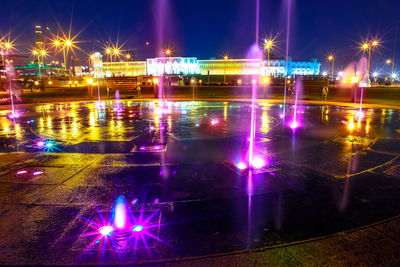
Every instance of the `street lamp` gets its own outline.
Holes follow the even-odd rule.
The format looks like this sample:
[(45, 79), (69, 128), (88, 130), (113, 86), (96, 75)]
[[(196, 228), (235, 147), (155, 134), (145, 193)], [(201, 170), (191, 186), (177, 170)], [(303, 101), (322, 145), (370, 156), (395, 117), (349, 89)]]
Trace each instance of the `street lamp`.
[(371, 50), (380, 44), (378, 40), (374, 40), (372, 41), (363, 43), (361, 47), (361, 48), (364, 52), (367, 51), (368, 51), (368, 59), (367, 68), (368, 74), (369, 76), (370, 70), (371, 54)]
[(269, 40), (265, 39), (265, 43), (264, 47), (267, 52), (267, 76), (270, 76), (270, 50), (273, 46), (274, 45), (273, 40)]
[(335, 56), (332, 55), (328, 56), (328, 60), (331, 61), (332, 61), (332, 73), (331, 71), (332, 77), (332, 82), (334, 79), (334, 57)]

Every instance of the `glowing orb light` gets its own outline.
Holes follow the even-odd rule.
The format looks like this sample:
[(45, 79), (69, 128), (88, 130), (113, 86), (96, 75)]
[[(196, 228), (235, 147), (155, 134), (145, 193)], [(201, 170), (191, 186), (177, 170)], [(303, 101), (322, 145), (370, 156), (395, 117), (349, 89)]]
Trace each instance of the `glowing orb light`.
[(297, 122), (295, 121), (294, 121), (290, 124), (290, 128), (293, 129), (295, 129), (299, 126)]
[(132, 231), (135, 232), (141, 232), (142, 231), (144, 227), (141, 225), (135, 225), (134, 227), (133, 225)]
[(46, 144), (46, 148), (47, 147), (49, 148), (53, 146), (53, 144), (49, 142), (47, 142)]
[(28, 172), (26, 170), (22, 170), (15, 173), (18, 175), (26, 174)]
[(43, 172), (41, 171), (36, 171), (32, 173), (32, 175), (37, 176), (43, 174)]
[(36, 145), (37, 145), (37, 147), (41, 148), (45, 146), (45, 142), (43, 141), (38, 141)]
[(280, 118), (284, 118), (284, 114), (282, 114), (284, 113), (280, 114)]
[(157, 197), (154, 201), (154, 204), (158, 204), (159, 203), (159, 199)]
[(21, 114), (20, 113), (15, 111), (16, 112), (12, 112), (8, 114), (8, 118), (11, 119), (15, 119), (20, 118)]
[(145, 146), (141, 146), (139, 149), (143, 151), (147, 149), (146, 148)]
[(266, 163), (265, 162), (262, 158), (257, 158), (259, 157), (255, 158), (254, 157), (252, 164), (252, 165), (254, 168), (259, 169), (265, 166)]
[(215, 125), (219, 123), (220, 122), (216, 119), (214, 119), (211, 121), (211, 125)]
[(241, 162), (237, 163), (236, 167), (240, 170), (243, 170), (247, 168), (247, 166), (244, 162)]
[(103, 226), (98, 229), (98, 230), (103, 236), (107, 236), (108, 235), (113, 231), (113, 227), (111, 226)]

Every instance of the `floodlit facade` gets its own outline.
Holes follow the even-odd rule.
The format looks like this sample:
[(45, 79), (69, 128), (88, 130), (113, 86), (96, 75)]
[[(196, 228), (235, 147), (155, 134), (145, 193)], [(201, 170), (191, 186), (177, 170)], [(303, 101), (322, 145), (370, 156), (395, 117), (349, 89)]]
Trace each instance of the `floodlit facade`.
[(165, 57), (161, 58), (152, 58), (145, 61), (119, 62), (102, 62), (104, 77), (121, 76), (141, 76), (148, 75), (157, 76), (166, 74), (167, 75), (258, 75), (267, 76), (269, 71), (270, 76), (299, 75), (319, 75), (320, 71), (320, 63), (315, 59), (308, 61), (293, 61), (290, 57), (286, 65), (286, 60), (269, 60), (271, 61), (256, 59), (219, 59), (199, 60), (194, 57)]

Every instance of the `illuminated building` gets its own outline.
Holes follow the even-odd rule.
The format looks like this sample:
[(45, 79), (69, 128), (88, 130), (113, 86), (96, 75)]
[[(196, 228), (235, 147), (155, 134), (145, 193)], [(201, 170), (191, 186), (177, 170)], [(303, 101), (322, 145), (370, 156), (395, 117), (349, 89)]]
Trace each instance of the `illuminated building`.
[[(117, 76), (138, 76), (151, 75), (155, 76), (164, 75), (214, 75), (259, 75), (266, 76), (268, 72), (268, 65), (267, 60), (251, 59), (219, 59), (199, 60), (194, 57), (165, 57), (161, 58), (151, 58), (146, 61), (116, 62), (103, 62), (103, 72), (106, 77)], [(289, 58), (286, 71), (286, 60), (269, 60), (269, 71), (272, 76), (297, 75), (319, 75), (320, 71), (320, 63), (315, 59), (308, 61), (293, 61)]]
[[(39, 51), (43, 51), (44, 45), (43, 40), (41, 27), (40, 25), (36, 25), (35, 27), (36, 41), (36, 50)], [(38, 63), (43, 64), (43, 57), (38, 57)]]

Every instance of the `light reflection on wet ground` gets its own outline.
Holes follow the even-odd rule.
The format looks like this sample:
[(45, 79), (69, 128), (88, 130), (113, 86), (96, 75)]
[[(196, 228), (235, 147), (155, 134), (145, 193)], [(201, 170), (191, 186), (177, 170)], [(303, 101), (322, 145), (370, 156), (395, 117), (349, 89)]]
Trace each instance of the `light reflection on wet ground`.
[[(268, 163), (263, 169), (242, 173), (234, 165), (247, 156), (250, 109), (249, 103), (207, 102), (171, 102), (161, 109), (156, 102), (123, 102), (123, 110), (115, 110), (112, 101), (99, 110), (94, 103), (69, 103), (35, 106), (20, 110), (23, 116), (14, 122), (4, 116), (0, 118), (0, 138), (3, 152), (27, 152), (17, 163), (3, 166), (1, 179), (4, 195), (1, 200), (7, 211), (7, 205), (18, 203), (21, 210), (25, 209), (25, 204), (34, 205), (39, 209), (35, 220), (25, 214), (21, 220), (30, 228), (34, 220), (40, 222), (37, 232), (42, 234), (50, 224), (57, 223), (61, 226), (50, 236), (42, 236), (34, 242), (52, 244), (48, 250), (57, 255), (66, 250), (60, 261), (66, 263), (74, 262), (79, 253), (79, 262), (96, 262), (99, 248), (93, 247), (87, 251), (89, 240), (80, 234), (88, 230), (74, 218), (83, 217), (91, 219), (99, 210), (109, 210), (116, 197), (122, 194), (128, 201), (138, 199), (137, 203), (131, 205), (132, 210), (147, 208), (162, 211), (162, 225), (159, 237), (169, 245), (153, 240), (149, 241), (149, 249), (141, 248), (124, 252), (118, 260), (110, 256), (109, 262), (131, 260), (144, 260), (202, 255), (279, 244), (328, 234), (360, 226), (397, 215), (400, 209), (397, 193), (400, 186), (398, 152), (400, 148), (398, 110), (365, 109), (363, 118), (358, 117), (358, 107), (316, 106), (299, 106), (297, 116), (300, 127), (293, 132), (288, 126), (294, 108), (289, 106), (285, 120), (280, 119), (281, 106), (261, 103), (256, 109), (256, 154)], [(43, 174), (27, 179), (15, 176), (15, 172), (23, 168), (31, 173), (40, 170)], [(37, 148), (37, 140), (50, 140), (55, 145), (50, 149)], [(18, 216), (10, 210), (3, 223), (15, 220)], [(42, 255), (39, 259), (51, 263), (55, 260)], [(18, 254), (22, 263), (27, 259)], [(160, 144), (167, 148), (158, 150)], [(8, 245), (0, 244), (7, 251)], [(33, 255), (40, 254), (33, 248)], [(25, 241), (19, 241), (22, 248)]]

